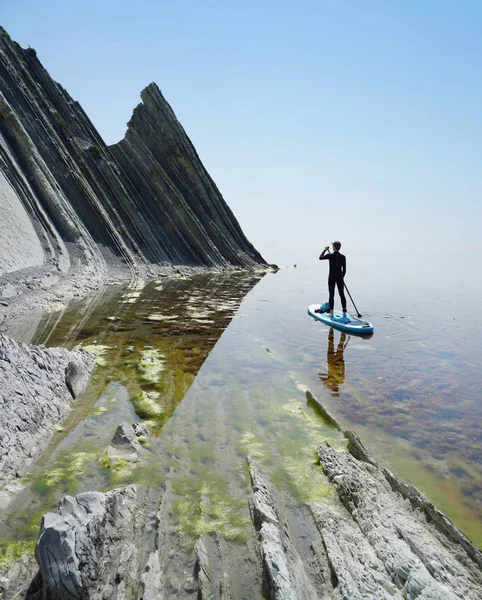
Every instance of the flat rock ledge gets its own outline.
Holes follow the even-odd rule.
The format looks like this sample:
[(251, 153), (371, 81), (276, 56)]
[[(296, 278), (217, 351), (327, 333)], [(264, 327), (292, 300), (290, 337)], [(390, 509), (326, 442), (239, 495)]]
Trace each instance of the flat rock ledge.
[[(43, 346), (30, 346), (18, 343), (0, 332), (0, 489), (13, 478), (23, 476), (46, 447), (54, 432), (56, 426), (62, 423), (70, 411), (73, 401), (84, 393), (89, 383), (91, 373), (95, 365), (95, 357), (83, 351), (70, 351), (58, 348), (47, 349)], [(0, 509), (5, 501), (0, 491)]]

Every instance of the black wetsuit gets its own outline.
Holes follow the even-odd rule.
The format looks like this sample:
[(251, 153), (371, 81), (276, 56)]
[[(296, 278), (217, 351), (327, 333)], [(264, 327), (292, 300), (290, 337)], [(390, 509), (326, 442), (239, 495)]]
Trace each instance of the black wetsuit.
[(334, 297), (335, 285), (337, 286), (342, 305), (343, 311), (346, 311), (346, 298), (344, 292), (344, 277), (346, 273), (346, 257), (339, 252), (336, 252), (325, 254), (325, 249), (319, 257), (320, 260), (329, 260), (330, 269), (329, 270), (328, 284), (329, 292), (329, 302), (330, 310), (334, 310)]

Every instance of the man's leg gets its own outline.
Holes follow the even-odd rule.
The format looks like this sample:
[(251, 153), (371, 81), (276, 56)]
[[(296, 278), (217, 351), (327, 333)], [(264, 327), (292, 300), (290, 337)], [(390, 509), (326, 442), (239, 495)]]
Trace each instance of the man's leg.
[(329, 278), (328, 280), (329, 296), (329, 304), (330, 312), (332, 313), (334, 309), (334, 302), (335, 284), (335, 280), (333, 280)]
[(344, 283), (343, 279), (336, 281), (342, 305), (343, 312), (345, 313), (347, 309), (347, 305), (346, 298), (344, 292)]

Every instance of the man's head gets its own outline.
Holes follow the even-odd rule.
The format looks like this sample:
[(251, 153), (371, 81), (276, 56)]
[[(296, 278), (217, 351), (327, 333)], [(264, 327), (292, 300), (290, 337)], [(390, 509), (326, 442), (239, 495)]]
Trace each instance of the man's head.
[(333, 249), (335, 251), (339, 251), (341, 247), (341, 243), (338, 241), (336, 241), (332, 243)]

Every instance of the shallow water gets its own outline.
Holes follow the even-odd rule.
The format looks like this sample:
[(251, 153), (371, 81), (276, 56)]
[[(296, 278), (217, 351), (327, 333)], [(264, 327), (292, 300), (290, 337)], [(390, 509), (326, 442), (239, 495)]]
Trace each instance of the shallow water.
[[(173, 544), (171, 559), (173, 572), (182, 568), (181, 549), (189, 551), (202, 533), (218, 532), (235, 546), (240, 557), (253, 534), (248, 507), (249, 487), (246, 454), (257, 458), (302, 529), (304, 505), (309, 499), (329, 498), (333, 491), (325, 483), (313, 458), (316, 447), (325, 439), (341, 449), (345, 444), (340, 433), (330, 428), (306, 403), (305, 388), (310, 388), (345, 426), (356, 430), (376, 457), (397, 473), (407, 476), (480, 547), (482, 543), (482, 502), (480, 361), (482, 336), (470, 320), (454, 317), (451, 302), (433, 299), (412, 290), (404, 295), (398, 288), (379, 290), (376, 298), (356, 297), (359, 309), (370, 301), (371, 313), (362, 313), (377, 327), (372, 338), (358, 338), (335, 331), (307, 316), (306, 307), (317, 300), (324, 301), (319, 271), (292, 268), (261, 276), (234, 274), (172, 279), (107, 292), (62, 311), (30, 316), (16, 325), (16, 335), (28, 342), (86, 348), (97, 353), (98, 361), (92, 384), (25, 483), (26, 487), (10, 513), (0, 523), (0, 535), (4, 540), (34, 542), (41, 513), (54, 509), (61, 495), (93, 489), (105, 490), (128, 482), (147, 482), (160, 488), (169, 500)], [(98, 459), (120, 422), (144, 419), (152, 432), (151, 455), (142, 468), (107, 470)], [(241, 589), (254, 583), (242, 574), (234, 585)]]

